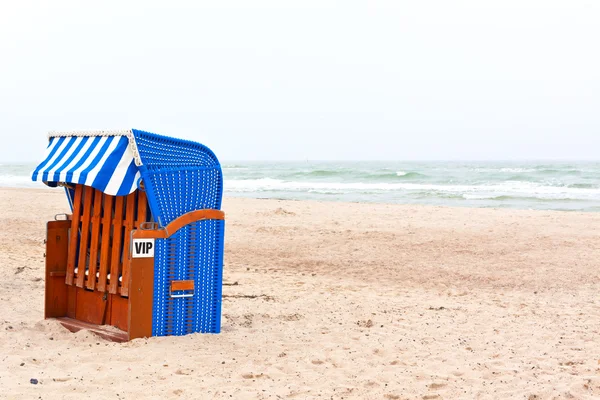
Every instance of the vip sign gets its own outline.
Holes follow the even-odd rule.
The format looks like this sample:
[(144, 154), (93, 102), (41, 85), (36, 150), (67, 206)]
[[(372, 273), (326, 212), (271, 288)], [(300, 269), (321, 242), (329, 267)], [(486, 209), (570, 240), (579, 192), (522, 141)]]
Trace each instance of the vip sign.
[(155, 239), (133, 239), (132, 247), (133, 245), (132, 254), (132, 258), (150, 258), (154, 257)]

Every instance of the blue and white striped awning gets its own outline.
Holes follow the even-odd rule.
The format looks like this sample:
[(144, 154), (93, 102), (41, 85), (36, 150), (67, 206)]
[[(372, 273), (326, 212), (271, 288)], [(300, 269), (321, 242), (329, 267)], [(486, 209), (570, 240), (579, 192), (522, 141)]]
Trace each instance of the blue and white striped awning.
[(51, 186), (61, 183), (82, 184), (93, 187), (107, 194), (120, 196), (129, 194), (136, 190), (140, 174), (134, 156), (137, 152), (131, 131), (119, 131), (109, 132), (101, 131), (99, 132), (65, 133), (49, 134), (50, 140), (43, 160), (37, 167), (32, 175), (32, 181), (42, 181)]

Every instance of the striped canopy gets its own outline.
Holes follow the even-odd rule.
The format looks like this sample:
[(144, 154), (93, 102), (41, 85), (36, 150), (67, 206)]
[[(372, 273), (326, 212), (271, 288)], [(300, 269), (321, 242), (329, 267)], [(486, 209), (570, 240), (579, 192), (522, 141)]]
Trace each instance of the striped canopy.
[(113, 132), (95, 132), (76, 134), (50, 134), (50, 140), (43, 160), (32, 173), (32, 181), (41, 181), (51, 186), (55, 186), (60, 183), (82, 184), (93, 187), (107, 194), (123, 196), (131, 193), (136, 190), (140, 173), (135, 161), (134, 152), (137, 154), (134, 141), (130, 131), (117, 131)]

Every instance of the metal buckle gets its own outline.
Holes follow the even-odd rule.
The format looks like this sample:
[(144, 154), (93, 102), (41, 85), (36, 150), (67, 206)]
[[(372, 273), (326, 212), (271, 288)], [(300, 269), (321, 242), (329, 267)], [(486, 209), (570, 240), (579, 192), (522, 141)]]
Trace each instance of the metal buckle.
[[(65, 213), (55, 214), (54, 219), (56, 221), (67, 221), (68, 219), (68, 214)], [(64, 219), (59, 219), (60, 216), (64, 216)]]
[(155, 230), (159, 229), (159, 226), (157, 222), (141, 222), (139, 226), (139, 229), (142, 230)]
[(172, 298), (189, 298), (194, 296), (194, 292), (193, 289), (191, 293), (175, 294), (174, 295), (170, 288), (169, 291), (169, 296)]

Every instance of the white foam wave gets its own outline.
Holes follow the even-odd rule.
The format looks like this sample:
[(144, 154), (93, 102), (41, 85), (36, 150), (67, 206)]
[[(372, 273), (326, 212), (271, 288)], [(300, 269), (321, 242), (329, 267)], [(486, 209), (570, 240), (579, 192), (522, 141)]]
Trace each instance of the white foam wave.
[(467, 200), (479, 200), (492, 199), (495, 197), (497, 197), (497, 195), (493, 194), (463, 194), (462, 197)]
[[(14, 187), (18, 188), (21, 187), (40, 187), (40, 182), (33, 182), (29, 176), (15, 175), (0, 175), (0, 187)], [(44, 187), (44, 185), (41, 186)]]
[(396, 175), (400, 177), (402, 176), (406, 176), (407, 174), (407, 172), (402, 171), (398, 171), (397, 170)]
[(480, 173), (492, 173), (496, 172), (511, 173), (527, 173), (536, 172), (539, 170), (535, 168), (517, 167), (504, 167), (500, 168), (486, 167), (476, 167), (474, 168), (469, 168), (470, 171)]
[(534, 172), (538, 171), (534, 168), (500, 168), (499, 172), (518, 173), (522, 173)]

